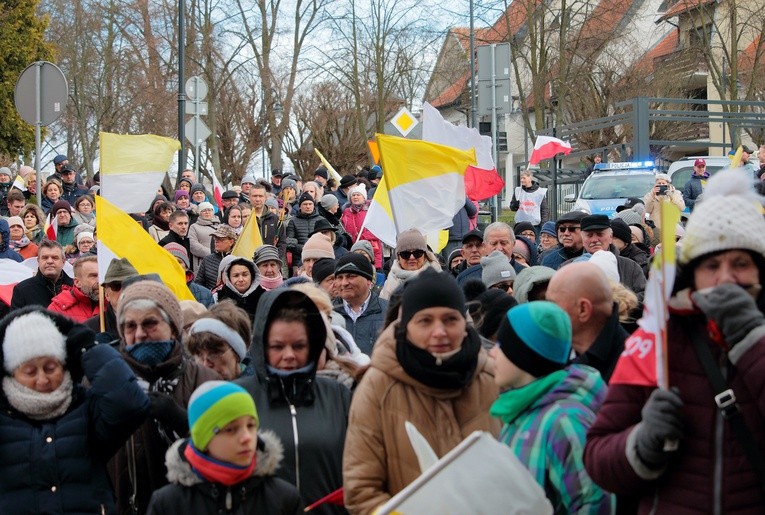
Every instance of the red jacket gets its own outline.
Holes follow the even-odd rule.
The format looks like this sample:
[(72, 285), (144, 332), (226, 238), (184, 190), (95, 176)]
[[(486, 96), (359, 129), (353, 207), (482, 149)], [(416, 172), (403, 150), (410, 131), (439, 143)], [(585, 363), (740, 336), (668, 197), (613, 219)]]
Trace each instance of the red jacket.
[(88, 297), (78, 288), (65, 286), (61, 293), (55, 296), (48, 307), (49, 310), (63, 314), (78, 323), (83, 323), (90, 318), (99, 314), (99, 309), (98, 302), (94, 302)]
[[(641, 410), (654, 387), (610, 384), (606, 399), (589, 431), (584, 454), (585, 466), (591, 478), (603, 488), (617, 494), (640, 497), (639, 513), (670, 513), (677, 515), (696, 513), (715, 513), (715, 505), (722, 509), (720, 513), (761, 514), (765, 505), (765, 496), (751, 465), (727, 421), (723, 420), (715, 404), (713, 391), (695, 353), (689, 332), (684, 323), (698, 324), (716, 359), (723, 351), (707, 337), (705, 318), (701, 314), (672, 312), (668, 326), (669, 384), (678, 388), (683, 401), (684, 437), (665, 470), (656, 472), (656, 479), (641, 477), (628, 459), (626, 449), (635, 447), (630, 435), (641, 418)], [(737, 366), (728, 365), (728, 384), (734, 391), (748, 428), (761, 452), (765, 453), (765, 338), (761, 338), (738, 361)], [(722, 430), (721, 439), (715, 438)]]
[[(366, 207), (358, 211), (354, 211), (351, 207), (347, 207), (343, 212), (341, 219), (343, 225), (355, 244), (358, 238), (367, 213)], [(371, 242), (375, 257), (375, 269), (381, 269), (383, 261), (382, 248), (382, 242), (376, 237), (365, 227), (361, 234), (361, 239)]]

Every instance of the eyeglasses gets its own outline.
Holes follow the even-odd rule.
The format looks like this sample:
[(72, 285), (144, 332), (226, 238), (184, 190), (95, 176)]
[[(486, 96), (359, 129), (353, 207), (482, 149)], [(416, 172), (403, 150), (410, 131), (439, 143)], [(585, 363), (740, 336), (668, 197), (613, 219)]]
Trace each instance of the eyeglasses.
[(230, 347), (222, 351), (216, 352), (203, 353), (199, 353), (194, 356), (195, 361), (199, 364), (203, 364), (206, 362), (210, 362), (211, 364), (215, 364), (220, 363), (222, 359), (231, 349)]
[(505, 282), (501, 283), (498, 283), (492, 286), (491, 288), (499, 289), (504, 291), (507, 292), (512, 288), (513, 283), (511, 282)]
[(120, 282), (114, 282), (106, 284), (103, 286), (112, 290), (116, 292), (121, 291), (122, 287), (122, 283)]
[(415, 259), (419, 259), (423, 257), (425, 255), (425, 251), (421, 250), (417, 249), (419, 250), (406, 251), (402, 251), (398, 253), (398, 256), (406, 260), (410, 259), (414, 255)]
[(148, 318), (138, 323), (132, 321), (126, 322), (122, 324), (122, 329), (124, 333), (134, 333), (137, 329), (140, 326), (145, 333), (149, 333), (155, 330), (158, 326), (163, 320), (155, 318)]
[(558, 228), (558, 232), (562, 233), (569, 232), (573, 233), (581, 229), (581, 227), (579, 226), (561, 226), (559, 227)]

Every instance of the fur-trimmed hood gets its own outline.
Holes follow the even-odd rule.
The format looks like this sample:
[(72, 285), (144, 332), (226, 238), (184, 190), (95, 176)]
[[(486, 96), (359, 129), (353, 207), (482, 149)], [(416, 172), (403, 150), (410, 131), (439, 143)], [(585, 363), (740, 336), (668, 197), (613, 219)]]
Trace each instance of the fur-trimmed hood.
[[(252, 477), (262, 477), (274, 475), (282, 460), (284, 452), (282, 443), (274, 432), (269, 430), (259, 430), (257, 434), (258, 440), (256, 456), (256, 466), (252, 473)], [(179, 484), (183, 486), (192, 486), (206, 482), (199, 475), (195, 473), (183, 455), (188, 439), (181, 439), (172, 444), (166, 453), (165, 460), (167, 471), (167, 478), (170, 483)]]

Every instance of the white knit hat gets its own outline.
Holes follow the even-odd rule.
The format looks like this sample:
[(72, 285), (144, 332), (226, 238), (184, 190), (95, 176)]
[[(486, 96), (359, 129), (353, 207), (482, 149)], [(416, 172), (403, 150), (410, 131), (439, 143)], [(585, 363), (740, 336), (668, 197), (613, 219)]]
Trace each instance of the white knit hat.
[(608, 250), (598, 250), (593, 254), (589, 260), (589, 262), (599, 267), (604, 273), (608, 279), (614, 282), (620, 282), (620, 278), (616, 256)]
[(366, 186), (362, 183), (360, 183), (350, 188), (348, 192), (348, 198), (350, 199), (354, 193), (359, 193), (362, 195), (364, 199), (367, 199), (367, 195)]
[(23, 363), (31, 359), (46, 356), (52, 356), (64, 364), (66, 360), (66, 349), (65, 338), (51, 318), (39, 312), (31, 312), (19, 316), (9, 323), (2, 343), (4, 367), (6, 372), (10, 374)]
[(679, 262), (685, 264), (704, 255), (725, 250), (744, 249), (765, 256), (765, 220), (760, 211), (761, 198), (754, 193), (751, 174), (738, 169), (715, 174), (708, 182), (704, 192), (704, 199), (696, 204), (686, 225)]

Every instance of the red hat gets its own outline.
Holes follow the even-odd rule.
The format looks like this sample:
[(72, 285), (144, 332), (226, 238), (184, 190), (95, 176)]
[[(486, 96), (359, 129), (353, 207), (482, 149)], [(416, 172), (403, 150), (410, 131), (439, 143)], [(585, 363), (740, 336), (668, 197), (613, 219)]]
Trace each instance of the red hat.
[(700, 158), (699, 158), (695, 160), (694, 165), (695, 166), (706, 166), (706, 163), (704, 159)]

